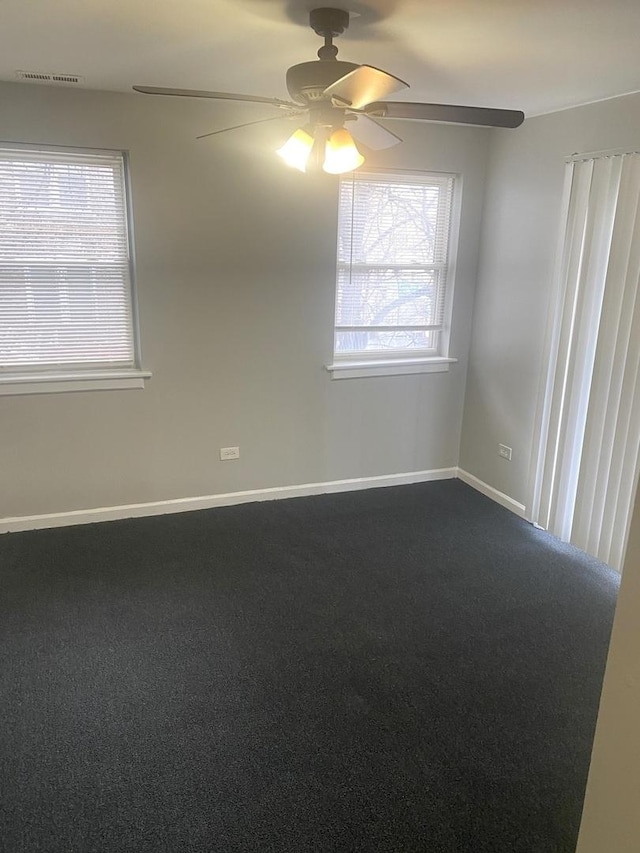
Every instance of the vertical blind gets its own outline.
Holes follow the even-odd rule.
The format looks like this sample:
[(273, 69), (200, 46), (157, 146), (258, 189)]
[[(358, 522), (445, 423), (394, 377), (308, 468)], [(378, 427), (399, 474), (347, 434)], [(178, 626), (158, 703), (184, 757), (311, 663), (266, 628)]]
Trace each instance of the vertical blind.
[(561, 297), (556, 319), (548, 381), (547, 401), (534, 502), (534, 521), (619, 570), (622, 565), (637, 475), (640, 446), (640, 290), (640, 155), (632, 153), (594, 157), (568, 164), (570, 192), (559, 282)]
[(445, 313), (449, 238), (455, 176), (435, 174), (412, 176), (372, 174), (358, 172), (342, 180), (340, 184), (335, 343), (335, 356), (406, 354), (411, 355), (418, 351), (437, 354)]
[(131, 273), (123, 156), (120, 152), (84, 153), (44, 150), (0, 148), (0, 371), (15, 373), (66, 368), (133, 367), (135, 352), (132, 312)]

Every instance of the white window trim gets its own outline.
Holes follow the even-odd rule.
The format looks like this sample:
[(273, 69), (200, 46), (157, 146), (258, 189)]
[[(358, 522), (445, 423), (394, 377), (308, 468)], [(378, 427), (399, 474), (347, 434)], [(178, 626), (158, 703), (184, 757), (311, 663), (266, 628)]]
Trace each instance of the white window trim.
[(388, 168), (383, 170), (359, 170), (373, 174), (395, 176), (402, 178), (433, 174), (440, 174), (454, 177), (453, 192), (449, 230), (447, 273), (444, 312), (444, 325), (440, 334), (439, 354), (428, 354), (415, 350), (406, 353), (390, 351), (386, 358), (380, 353), (372, 353), (370, 358), (360, 353), (351, 356), (340, 356), (333, 353), (333, 362), (324, 366), (332, 380), (427, 373), (448, 372), (451, 364), (457, 363), (459, 359), (449, 356), (456, 275), (456, 266), (459, 247), (462, 202), (463, 176), (455, 172), (440, 172), (436, 170), (405, 170)]
[(432, 356), (423, 358), (398, 358), (362, 360), (337, 360), (333, 363), (326, 366), (326, 370), (331, 373), (331, 379), (345, 379), (414, 374), (444, 372), (448, 372), (451, 364), (457, 363), (457, 359), (443, 356)]
[(113, 154), (115, 150), (123, 157), (124, 200), (129, 250), (129, 261), (131, 316), (133, 331), (134, 365), (130, 367), (120, 366), (112, 368), (95, 365), (79, 368), (63, 365), (29, 370), (0, 372), (0, 396), (13, 396), (91, 391), (143, 389), (146, 381), (153, 373), (141, 367), (141, 357), (139, 315), (135, 271), (135, 245), (128, 152), (120, 149), (105, 149), (23, 143), (0, 141), (0, 146), (19, 150), (46, 151), (72, 153)]
[(0, 375), (0, 396), (44, 394), (87, 391), (123, 390), (144, 388), (144, 381), (152, 376), (151, 372), (139, 369), (98, 371), (86, 370), (74, 373), (61, 372), (53, 374), (33, 373)]

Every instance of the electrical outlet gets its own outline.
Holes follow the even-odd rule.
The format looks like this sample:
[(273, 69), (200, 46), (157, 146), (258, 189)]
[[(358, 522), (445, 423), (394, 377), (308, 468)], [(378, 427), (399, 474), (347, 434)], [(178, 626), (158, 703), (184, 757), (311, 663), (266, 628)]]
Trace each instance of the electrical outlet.
[(240, 448), (237, 446), (228, 447), (220, 448), (220, 460), (225, 461), (238, 459), (240, 455)]
[(502, 444), (498, 444), (498, 450), (499, 456), (507, 460), (507, 461), (511, 461), (512, 457), (512, 448)]

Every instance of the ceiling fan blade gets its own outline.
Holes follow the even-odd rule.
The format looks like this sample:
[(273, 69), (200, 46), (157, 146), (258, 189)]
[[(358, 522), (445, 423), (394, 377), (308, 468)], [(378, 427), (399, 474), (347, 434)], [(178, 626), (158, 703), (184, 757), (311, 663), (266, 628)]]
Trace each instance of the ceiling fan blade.
[(301, 105), (295, 103), (275, 98), (270, 98), (259, 96), (232, 93), (198, 90), (140, 86), (132, 86), (134, 90), (143, 94), (160, 95), (227, 100), (251, 102), (256, 103), (267, 104), (286, 110), (292, 109), (299, 110)]
[(481, 126), (515, 128), (521, 125), (525, 117), (522, 111), (456, 105), (401, 102), (370, 102), (365, 111), (367, 115), (382, 118), (406, 119), (411, 120), (476, 125)]
[(380, 150), (388, 148), (402, 142), (402, 139), (394, 133), (367, 115), (361, 113), (356, 116), (354, 121), (349, 120), (348, 127), (353, 136), (357, 141), (362, 143), (372, 150)]
[[(197, 136), (196, 139), (204, 139), (216, 135), (237, 129), (239, 129), (253, 125), (274, 121), (280, 121), (294, 117), (293, 114), (285, 116), (279, 115), (252, 121), (224, 128), (211, 132)], [(302, 116), (302, 111), (297, 114)]]
[(335, 98), (339, 105), (346, 105), (357, 109), (361, 109), (372, 102), (409, 87), (408, 84), (398, 78), (372, 66), (362, 65), (342, 77), (325, 89), (323, 95), (327, 97)]

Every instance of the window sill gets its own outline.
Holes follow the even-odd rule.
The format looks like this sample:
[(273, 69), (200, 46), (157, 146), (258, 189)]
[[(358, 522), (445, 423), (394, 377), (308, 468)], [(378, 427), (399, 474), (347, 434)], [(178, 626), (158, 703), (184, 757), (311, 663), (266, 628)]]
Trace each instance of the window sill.
[(456, 363), (458, 359), (442, 357), (428, 357), (426, 358), (400, 359), (389, 359), (350, 361), (338, 361), (326, 366), (326, 370), (330, 372), (333, 379), (345, 379), (426, 373), (445, 372), (449, 371), (450, 364)]
[(0, 396), (42, 394), (89, 391), (122, 390), (144, 388), (144, 381), (153, 375), (148, 371), (131, 369), (129, 370), (90, 371), (49, 374), (44, 373), (0, 375)]

